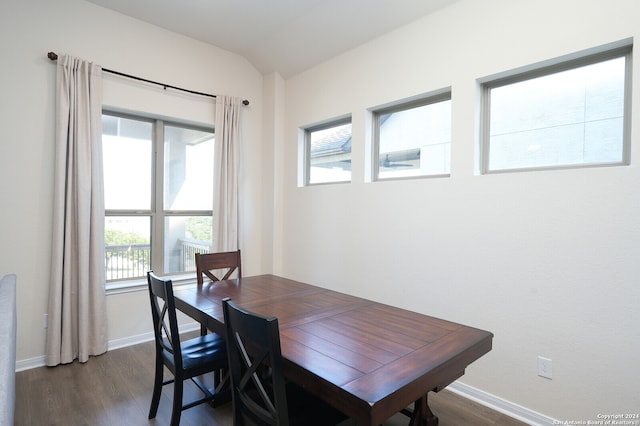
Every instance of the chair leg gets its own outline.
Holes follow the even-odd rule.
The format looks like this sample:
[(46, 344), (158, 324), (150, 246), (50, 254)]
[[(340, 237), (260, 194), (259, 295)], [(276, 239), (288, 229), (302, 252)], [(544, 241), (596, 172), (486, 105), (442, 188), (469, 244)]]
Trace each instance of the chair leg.
[(170, 421), (171, 426), (179, 426), (180, 422), (181, 414), (182, 410), (183, 388), (183, 382), (182, 378), (178, 379), (177, 376), (174, 385), (173, 405), (172, 409), (171, 422)]
[(213, 388), (217, 390), (217, 389), (219, 385), (222, 381), (224, 376), (223, 377), (224, 371), (221, 369), (217, 370), (216, 369), (213, 373)]
[(151, 404), (148, 418), (151, 419), (155, 418), (159, 404), (162, 389), (163, 385), (163, 378), (164, 366), (161, 360), (156, 359), (155, 375), (154, 382), (154, 386)]

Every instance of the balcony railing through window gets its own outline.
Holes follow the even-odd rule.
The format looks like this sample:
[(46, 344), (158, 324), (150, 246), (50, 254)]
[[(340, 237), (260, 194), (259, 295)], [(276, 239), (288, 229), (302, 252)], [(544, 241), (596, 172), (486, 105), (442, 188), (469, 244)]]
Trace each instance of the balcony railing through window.
[(147, 271), (151, 269), (150, 264), (150, 244), (127, 244), (125, 245), (117, 245), (105, 246), (105, 254), (106, 280), (111, 281), (144, 277)]
[[(134, 244), (112, 245), (105, 246), (105, 272), (107, 281), (113, 281), (140, 278), (144, 278), (151, 267), (150, 258), (151, 260), (150, 245), (147, 243)], [(191, 272), (195, 271), (195, 253), (210, 253), (212, 248), (210, 242), (191, 239), (182, 239), (180, 242), (180, 261), (179, 270), (185, 272)]]

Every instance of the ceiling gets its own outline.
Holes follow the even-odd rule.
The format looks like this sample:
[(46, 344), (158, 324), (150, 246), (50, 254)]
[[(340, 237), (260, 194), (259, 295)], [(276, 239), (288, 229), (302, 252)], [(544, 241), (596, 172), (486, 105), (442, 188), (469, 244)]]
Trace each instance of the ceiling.
[(95, 4), (236, 53), (246, 58), (263, 74), (278, 72), (282, 77), (287, 78), (368, 41), (460, 0), (134, 0), (86, 0)]

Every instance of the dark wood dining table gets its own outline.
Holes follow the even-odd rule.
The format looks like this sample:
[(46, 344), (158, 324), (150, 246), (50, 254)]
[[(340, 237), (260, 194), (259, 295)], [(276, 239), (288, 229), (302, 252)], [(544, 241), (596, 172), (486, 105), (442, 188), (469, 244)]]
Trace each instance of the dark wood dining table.
[(224, 335), (222, 299), (229, 297), (237, 304), (248, 310), (267, 316), (277, 316), (280, 329), (282, 353), (285, 363), (285, 373), (288, 379), (307, 389), (348, 415), (359, 425), (379, 425), (394, 414), (403, 411), (410, 416), (410, 425), (437, 425), (438, 419), (428, 407), (428, 392), (441, 390), (463, 375), (467, 366), (491, 350), (493, 333), (354, 296), (273, 275), (261, 275), (208, 283), (176, 286), (174, 290), (177, 308), (214, 332)]

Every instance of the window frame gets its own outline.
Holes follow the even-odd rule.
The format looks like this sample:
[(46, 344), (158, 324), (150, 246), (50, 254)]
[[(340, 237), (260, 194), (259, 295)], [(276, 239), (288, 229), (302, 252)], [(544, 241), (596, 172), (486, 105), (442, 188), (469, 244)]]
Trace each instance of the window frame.
[[(215, 136), (215, 130), (213, 126), (201, 125), (150, 115), (120, 112), (104, 108), (101, 114), (115, 117), (144, 122), (152, 124), (151, 140), (152, 144), (151, 161), (151, 202), (150, 209), (105, 209), (104, 216), (121, 216), (148, 217), (150, 221), (150, 261), (151, 269), (156, 270), (159, 275), (178, 278), (173, 282), (180, 282), (187, 274), (192, 278), (190, 272), (183, 272), (169, 273), (165, 272), (164, 251), (165, 237), (164, 233), (165, 219), (169, 217), (194, 216), (213, 217), (213, 210), (180, 210), (164, 209), (164, 176), (165, 172), (164, 165), (164, 132), (165, 126), (170, 126), (211, 133)], [(146, 277), (134, 277), (116, 280), (105, 280), (105, 288), (116, 292), (146, 285)]]
[[(308, 186), (325, 185), (351, 183), (353, 179), (353, 170), (350, 171), (350, 178), (347, 180), (310, 183), (311, 173), (311, 134), (314, 132), (320, 131), (348, 124), (353, 125), (352, 116), (350, 115), (340, 117), (325, 121), (321, 123), (302, 128), (303, 134), (303, 153), (303, 186)], [(351, 161), (353, 160), (352, 151), (350, 151)]]
[[(631, 112), (632, 54), (633, 46), (631, 40), (624, 40), (620, 42), (548, 61), (522, 68), (479, 80), (481, 93), (480, 118), (480, 142), (479, 146), (480, 156), (480, 174), (489, 174), (552, 170), (573, 169), (630, 165), (631, 125)], [(625, 71), (623, 113), (622, 160), (613, 162), (595, 162), (575, 164), (556, 164), (547, 166), (513, 167), (493, 170), (489, 168), (490, 150), (491, 90), (497, 88), (586, 66), (596, 64), (618, 58), (625, 58)]]
[(380, 121), (381, 115), (406, 111), (413, 109), (446, 101), (452, 101), (452, 91), (450, 86), (424, 95), (406, 100), (396, 102), (383, 106), (370, 109), (372, 120), (372, 128), (371, 177), (373, 182), (413, 179), (451, 177), (451, 172), (449, 168), (449, 173), (427, 174), (423, 174), (412, 176), (405, 176), (387, 177), (380, 178), (379, 174), (380, 170)]

